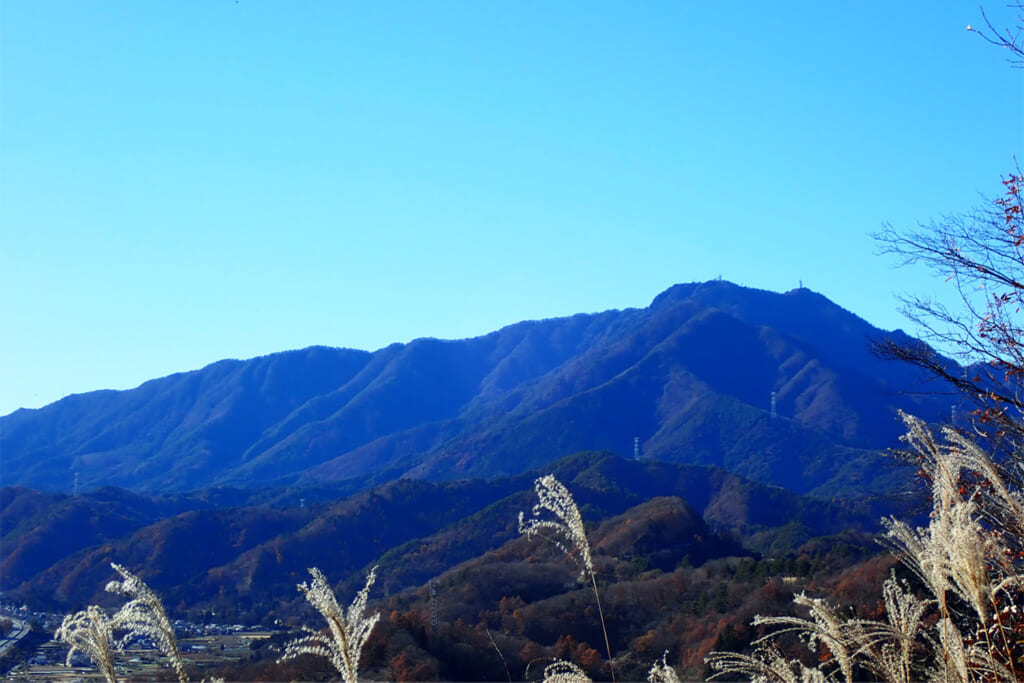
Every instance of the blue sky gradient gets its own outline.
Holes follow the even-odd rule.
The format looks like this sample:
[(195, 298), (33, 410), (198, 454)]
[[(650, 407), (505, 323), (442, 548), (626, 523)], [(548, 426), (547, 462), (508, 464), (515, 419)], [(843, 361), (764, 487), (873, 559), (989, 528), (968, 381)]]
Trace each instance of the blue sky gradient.
[[(868, 236), (886, 221), (903, 228), (980, 205), (1024, 154), (1024, 80), (1001, 53), (964, 29), (982, 22), (976, 2), (761, 3), (293, 2), (267, 1), (61, 2), (5, 0), (0, 12), (0, 414), (98, 388), (122, 388), (228, 357), (242, 358), (316, 344), (372, 349), (422, 336), (471, 337), (520, 320), (645, 305), (673, 283), (716, 278), (782, 292), (803, 283), (882, 328), (903, 327), (894, 293), (943, 294), (945, 285), (919, 269), (894, 269)], [(1001, 5), (985, 8), (998, 26), (1014, 26), (1014, 16)]]

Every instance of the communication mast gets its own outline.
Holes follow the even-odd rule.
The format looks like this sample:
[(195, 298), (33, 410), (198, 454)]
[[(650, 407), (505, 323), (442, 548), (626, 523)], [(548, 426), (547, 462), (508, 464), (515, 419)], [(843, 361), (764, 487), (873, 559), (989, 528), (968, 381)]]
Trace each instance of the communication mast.
[(635, 435), (633, 445), (633, 454), (634, 460), (640, 460), (640, 452), (639, 437)]
[(772, 391), (770, 399), (770, 415), (772, 420), (777, 419), (777, 409), (776, 392)]
[(77, 471), (74, 474), (73, 493), (74, 497), (78, 495), (79, 479), (79, 474)]
[(436, 581), (432, 579), (429, 584), (430, 590), (431, 627), (433, 636), (437, 637), (438, 623), (437, 605), (436, 594)]

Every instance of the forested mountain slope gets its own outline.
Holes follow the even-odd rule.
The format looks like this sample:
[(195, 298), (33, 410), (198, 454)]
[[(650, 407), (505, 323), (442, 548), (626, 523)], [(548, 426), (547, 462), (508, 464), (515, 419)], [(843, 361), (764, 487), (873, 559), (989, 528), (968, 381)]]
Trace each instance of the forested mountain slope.
[[(217, 485), (243, 487), (337, 481), (354, 490), (403, 476), (438, 480), (516, 474), (580, 450), (605, 450), (631, 457), (634, 437), (639, 437), (643, 459), (717, 465), (755, 480), (828, 497), (887, 491), (898, 485), (880, 462), (878, 451), (893, 446), (901, 430), (894, 418), (898, 408), (935, 420), (949, 415), (947, 398), (903, 392), (920, 386), (914, 369), (873, 357), (867, 344), (885, 333), (806, 288), (780, 294), (715, 281), (674, 286), (654, 299), (649, 307), (519, 323), (478, 338), (449, 341), (422, 339), (369, 352), (319, 346), (246, 360), (224, 360), (198, 370), (153, 380), (129, 391), (103, 391), (71, 396), (38, 410), (20, 410), (0, 418), (3, 483), (68, 492), (76, 472), (84, 489), (111, 484), (140, 492), (183, 491)], [(777, 417), (770, 416), (771, 393), (775, 392)]]

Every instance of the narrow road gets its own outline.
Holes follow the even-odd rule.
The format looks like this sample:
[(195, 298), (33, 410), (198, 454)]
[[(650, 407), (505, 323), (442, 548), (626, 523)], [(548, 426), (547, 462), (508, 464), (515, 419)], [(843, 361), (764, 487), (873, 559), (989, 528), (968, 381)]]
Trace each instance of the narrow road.
[(14, 646), (29, 633), (29, 629), (28, 624), (20, 620), (8, 617), (13, 625), (13, 629), (8, 635), (0, 639), (0, 658), (4, 655), (10, 647)]

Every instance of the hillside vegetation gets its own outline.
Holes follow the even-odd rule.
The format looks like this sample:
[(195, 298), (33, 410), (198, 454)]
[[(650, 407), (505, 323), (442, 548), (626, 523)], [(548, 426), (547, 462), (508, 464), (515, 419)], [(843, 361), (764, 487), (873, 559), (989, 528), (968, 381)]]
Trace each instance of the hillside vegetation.
[[(873, 338), (905, 339), (901, 332), (885, 333), (806, 288), (776, 294), (715, 281), (675, 286), (658, 296), (649, 307), (519, 323), (481, 337), (454, 341), (423, 339), (370, 352), (316, 347), (243, 361), (223, 360), (202, 369), (150, 381), (135, 389), (74, 395), (38, 410), (21, 410), (0, 419), (5, 444), (0, 473), (5, 484), (69, 492), (76, 472), (83, 489), (112, 485), (143, 493), (182, 492), (216, 485), (243, 488), (336, 482), (349, 492), (402, 477), (437, 480), (514, 475), (537, 469), (574, 451), (605, 450), (629, 458), (638, 436), (643, 459), (719, 466), (755, 481), (827, 498), (892, 492), (902, 486), (881, 463), (878, 451), (892, 445), (899, 434), (897, 408), (930, 419), (949, 416), (949, 398), (908, 392), (922, 379), (918, 370), (874, 358), (867, 345)], [(769, 413), (774, 391), (777, 417)]]

